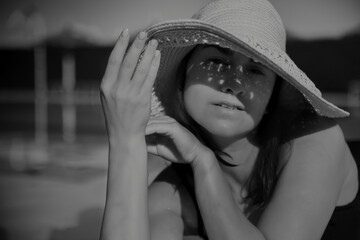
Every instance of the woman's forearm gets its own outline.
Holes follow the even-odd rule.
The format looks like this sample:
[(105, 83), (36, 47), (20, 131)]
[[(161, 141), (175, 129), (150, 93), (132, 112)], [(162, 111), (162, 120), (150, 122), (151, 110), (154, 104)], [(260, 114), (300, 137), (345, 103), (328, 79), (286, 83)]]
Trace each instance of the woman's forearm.
[(261, 232), (250, 222), (237, 206), (234, 200), (229, 186), (214, 155), (212, 154), (203, 159), (199, 159), (198, 163), (193, 167), (195, 184), (196, 197), (209, 239), (244, 239), (248, 240), (252, 239), (261, 240), (265, 239)]
[(149, 225), (148, 212), (147, 189), (147, 155), (144, 135), (138, 137), (132, 137), (128, 138), (124, 137), (119, 140), (110, 140), (109, 149), (109, 160), (107, 186), (107, 194), (101, 234), (101, 240), (125, 239), (144, 240), (149, 239)]

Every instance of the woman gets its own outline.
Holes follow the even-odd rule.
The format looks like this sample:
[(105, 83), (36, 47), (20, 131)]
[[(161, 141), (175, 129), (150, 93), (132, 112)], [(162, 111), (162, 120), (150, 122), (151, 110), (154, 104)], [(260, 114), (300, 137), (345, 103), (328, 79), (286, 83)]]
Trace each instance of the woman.
[(106, 119), (109, 141), (109, 161), (107, 197), (102, 232), (102, 239), (182, 239), (184, 235), (206, 239), (329, 239), (347, 234), (347, 239), (356, 239), (356, 233), (359, 222), (360, 196), (358, 192), (358, 175), (355, 162), (345, 142), (340, 128), (331, 118), (344, 117), (349, 114), (322, 98), (320, 92), (302, 71), (298, 69), (285, 52), (285, 32), (279, 16), (273, 7), (265, 0), (243, 1), (222, 1), (213, 2), (203, 8), (190, 20), (177, 20), (157, 24), (140, 33), (126, 53), (130, 32), (124, 30), (112, 52), (101, 87), (103, 108)]

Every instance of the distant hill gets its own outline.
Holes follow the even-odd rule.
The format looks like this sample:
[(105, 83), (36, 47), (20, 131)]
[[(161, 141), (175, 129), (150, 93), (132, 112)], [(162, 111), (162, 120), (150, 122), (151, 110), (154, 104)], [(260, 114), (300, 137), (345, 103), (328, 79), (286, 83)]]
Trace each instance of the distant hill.
[(324, 91), (339, 92), (343, 92), (347, 91), (349, 81), (357, 79), (360, 81), (360, 31), (348, 35), (340, 39), (328, 39), (309, 41), (290, 39), (287, 43), (287, 51), (290, 56), (296, 63), (315, 83), (320, 90)]

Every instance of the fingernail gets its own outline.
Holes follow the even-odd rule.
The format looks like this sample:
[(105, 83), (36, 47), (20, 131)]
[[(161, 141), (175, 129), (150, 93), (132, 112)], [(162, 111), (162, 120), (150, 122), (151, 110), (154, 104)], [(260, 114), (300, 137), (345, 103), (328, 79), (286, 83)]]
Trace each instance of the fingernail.
[(124, 37), (127, 37), (129, 33), (129, 30), (126, 28), (124, 28), (121, 35)]
[(150, 43), (152, 46), (156, 46), (157, 44), (157, 40), (156, 39), (152, 39), (150, 42)]
[(141, 31), (138, 36), (140, 40), (141, 38), (141, 40), (145, 39), (146, 35), (146, 33), (142, 31)]

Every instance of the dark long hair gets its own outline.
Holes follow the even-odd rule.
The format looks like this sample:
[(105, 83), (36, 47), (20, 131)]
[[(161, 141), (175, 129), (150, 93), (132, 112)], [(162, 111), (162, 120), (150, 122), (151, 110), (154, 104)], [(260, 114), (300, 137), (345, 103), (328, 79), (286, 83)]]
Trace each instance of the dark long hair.
[(283, 80), (278, 76), (275, 83), (274, 89), (267, 107), (267, 110), (257, 128), (257, 138), (259, 146), (259, 153), (252, 172), (247, 182), (247, 194), (245, 198), (252, 206), (264, 207), (270, 199), (276, 184), (278, 175), (279, 166), (279, 162), (282, 152), (281, 153), (282, 148), (281, 147), (284, 143), (284, 136), (283, 132), (284, 120), (285, 115), (284, 114), (278, 103), (280, 94), (281, 84)]
[[(263, 207), (270, 199), (276, 184), (278, 173), (279, 162), (281, 151), (281, 147), (284, 141), (283, 138), (282, 125), (284, 113), (282, 114), (278, 104), (281, 85), (283, 81), (280, 77), (277, 77), (272, 94), (267, 107), (267, 112), (263, 117), (257, 128), (257, 137), (260, 151), (252, 172), (247, 182), (247, 194), (244, 200), (250, 205), (256, 207)], [(201, 126), (194, 121), (187, 113), (184, 106), (183, 97), (183, 90), (187, 63), (194, 50), (192, 50), (180, 63), (176, 73), (175, 87), (172, 88), (174, 92), (168, 92), (173, 99), (172, 106), (165, 107), (168, 115), (176, 119), (181, 124), (188, 129), (205, 145), (212, 149), (220, 162), (227, 164), (221, 157), (222, 152), (218, 149), (206, 138)]]

